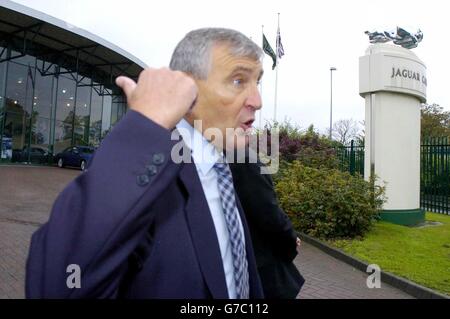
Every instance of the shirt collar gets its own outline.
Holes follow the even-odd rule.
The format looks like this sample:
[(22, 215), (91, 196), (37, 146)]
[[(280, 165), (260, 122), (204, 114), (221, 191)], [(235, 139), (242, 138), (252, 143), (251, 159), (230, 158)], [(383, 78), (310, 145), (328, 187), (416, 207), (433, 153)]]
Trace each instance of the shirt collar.
[(191, 153), (197, 167), (201, 172), (204, 176), (208, 173), (223, 154), (222, 152), (219, 153), (212, 143), (211, 143), (197, 130), (193, 127), (183, 118), (176, 126), (177, 129), (187, 146), (191, 149), (192, 153)]

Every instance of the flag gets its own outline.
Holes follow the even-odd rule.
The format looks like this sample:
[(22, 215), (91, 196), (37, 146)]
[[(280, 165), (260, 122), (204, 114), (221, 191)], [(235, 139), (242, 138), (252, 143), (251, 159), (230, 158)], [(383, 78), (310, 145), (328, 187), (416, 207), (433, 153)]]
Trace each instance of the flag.
[(277, 51), (278, 58), (281, 58), (284, 54), (284, 50), (281, 41), (280, 30), (278, 27), (276, 43)]
[(272, 58), (273, 62), (272, 70), (275, 69), (276, 63), (276, 55), (266, 38), (264, 34), (263, 35), (263, 51)]

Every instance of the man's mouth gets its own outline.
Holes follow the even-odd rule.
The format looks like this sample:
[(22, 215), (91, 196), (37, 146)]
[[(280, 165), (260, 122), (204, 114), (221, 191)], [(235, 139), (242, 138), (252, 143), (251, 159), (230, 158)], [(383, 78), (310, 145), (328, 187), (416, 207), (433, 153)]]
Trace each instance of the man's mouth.
[(241, 128), (245, 129), (243, 130), (245, 131), (250, 130), (252, 127), (252, 125), (254, 121), (254, 119), (251, 119), (241, 124)]

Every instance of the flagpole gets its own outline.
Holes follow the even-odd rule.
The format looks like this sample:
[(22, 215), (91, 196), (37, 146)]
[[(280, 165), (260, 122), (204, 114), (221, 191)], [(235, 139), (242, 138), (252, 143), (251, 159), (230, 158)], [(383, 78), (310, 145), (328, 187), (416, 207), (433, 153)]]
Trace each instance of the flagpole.
[[(275, 87), (275, 91), (274, 110), (274, 114), (273, 118), (274, 122), (276, 122), (277, 110), (277, 96), (278, 78), (278, 41), (276, 41), (276, 70)], [(277, 32), (277, 36), (278, 38), (280, 13), (278, 13), (278, 23)]]
[[(262, 129), (262, 108), (260, 108), (259, 113), (260, 111), (259, 124), (259, 128)], [(261, 102), (262, 104), (262, 98), (263, 100), (262, 93), (263, 93), (262, 78), (260, 81), (260, 90)], [(264, 25), (262, 25), (262, 36), (261, 43), (263, 43), (263, 40), (264, 33), (263, 28), (264, 30)], [(262, 59), (264, 60), (264, 53)], [(261, 45), (264, 46), (263, 44)], [(262, 62), (263, 64), (263, 61)]]

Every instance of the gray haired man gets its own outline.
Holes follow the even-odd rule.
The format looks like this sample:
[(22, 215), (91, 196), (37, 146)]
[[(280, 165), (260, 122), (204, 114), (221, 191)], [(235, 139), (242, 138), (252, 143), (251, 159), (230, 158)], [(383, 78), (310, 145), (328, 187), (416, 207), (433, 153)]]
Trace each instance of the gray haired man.
[[(27, 298), (118, 298), (262, 298), (263, 294), (245, 216), (235, 195), (230, 170), (222, 152), (246, 146), (249, 131), (255, 118), (255, 113), (261, 106), (261, 99), (257, 86), (262, 74), (261, 49), (241, 33), (226, 29), (210, 28), (191, 31), (179, 43), (173, 54), (169, 69), (146, 69), (140, 75), (137, 83), (126, 77), (117, 78), (116, 83), (125, 92), (130, 110), (103, 141), (86, 171), (66, 187), (56, 200), (49, 221), (33, 235), (27, 267)], [(172, 132), (176, 127), (188, 152), (188, 160), (180, 162), (173, 158), (173, 150), (180, 142), (172, 140)], [(68, 273), (66, 269), (78, 269), (80, 277), (77, 286), (69, 284), (73, 274)]]

